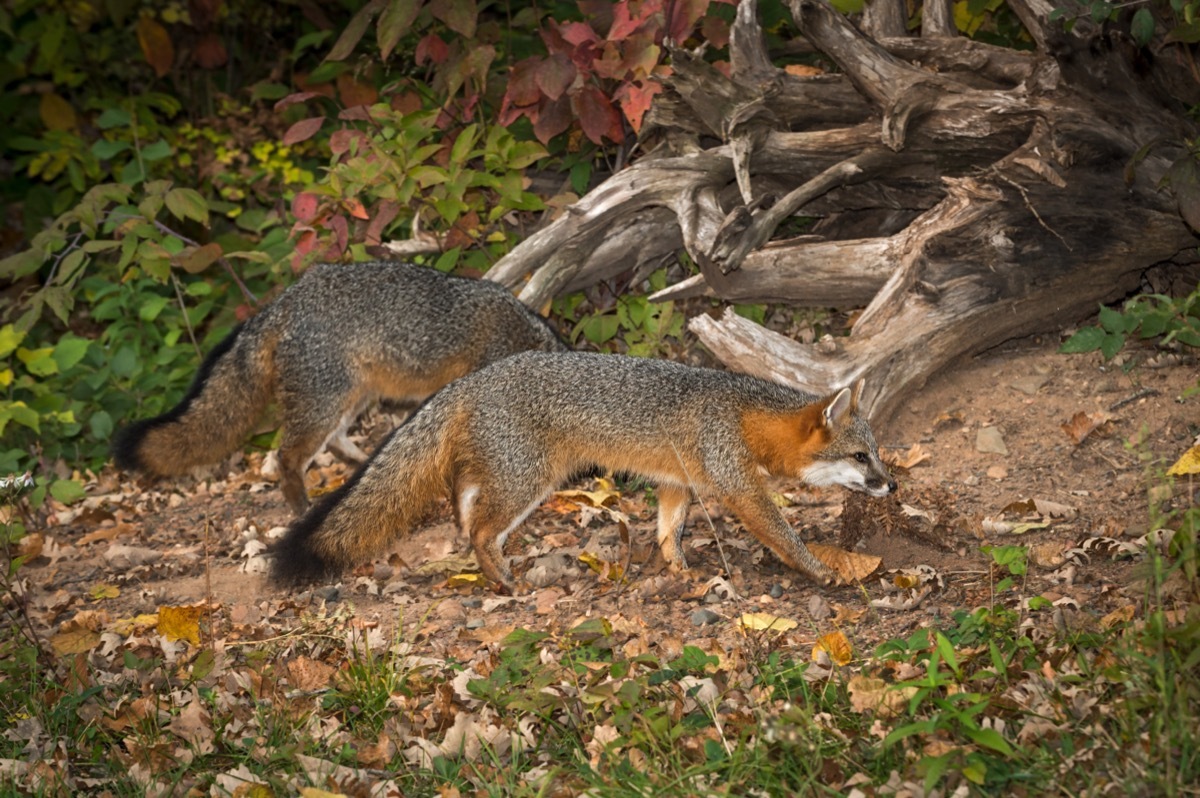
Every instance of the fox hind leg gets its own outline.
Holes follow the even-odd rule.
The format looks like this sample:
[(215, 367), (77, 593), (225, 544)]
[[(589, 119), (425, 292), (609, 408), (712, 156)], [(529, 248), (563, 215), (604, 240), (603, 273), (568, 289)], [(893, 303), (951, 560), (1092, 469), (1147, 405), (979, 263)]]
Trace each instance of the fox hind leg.
[(687, 488), (675, 485), (664, 484), (658, 486), (658, 516), (657, 539), (665, 560), (681, 569), (687, 569), (687, 562), (682, 549), (681, 538), (685, 527), (687, 511), (691, 498), (691, 491)]
[(281, 403), (284, 428), (279, 454), (281, 487), (286, 501), (295, 514), (300, 515), (308, 508), (309, 501), (304, 478), (308, 465), (324, 444), (339, 435), (357, 415), (360, 405), (344, 392), (337, 396), (324, 396), (322, 402), (297, 400), (286, 395)]
[(517, 587), (511, 570), (503, 554), (503, 545), (509, 534), (523, 522), (533, 510), (543, 502), (552, 489), (536, 486), (532, 489), (522, 489), (516, 486), (481, 486), (473, 481), (464, 481), (462, 490), (457, 491), (455, 503), (462, 530), (470, 540), (483, 574), (490, 580), (512, 591)]

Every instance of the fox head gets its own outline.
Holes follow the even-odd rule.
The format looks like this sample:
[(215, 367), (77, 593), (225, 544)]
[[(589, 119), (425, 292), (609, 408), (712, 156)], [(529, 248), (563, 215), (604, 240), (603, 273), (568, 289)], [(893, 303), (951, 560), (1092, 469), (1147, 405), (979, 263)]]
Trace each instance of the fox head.
[(813, 486), (838, 485), (875, 496), (885, 496), (897, 490), (897, 483), (880, 459), (877, 445), (872, 432), (866, 421), (858, 415), (857, 410), (864, 382), (860, 380), (851, 388), (847, 387), (820, 402), (819, 434), (826, 444), (811, 453), (812, 462), (801, 470), (800, 477)]

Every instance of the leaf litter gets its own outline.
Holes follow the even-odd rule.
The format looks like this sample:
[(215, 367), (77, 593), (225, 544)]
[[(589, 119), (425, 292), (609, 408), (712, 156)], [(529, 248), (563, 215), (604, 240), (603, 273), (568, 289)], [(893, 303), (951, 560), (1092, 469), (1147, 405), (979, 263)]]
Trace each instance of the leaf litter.
[[(564, 490), (513, 534), (508, 550), (518, 573), (545, 571), (528, 594), (493, 597), (454, 528), (448, 506), (385, 559), (345, 575), (339, 584), (290, 593), (265, 583), (260, 566), (288, 516), (257, 455), (247, 456), (223, 477), (143, 486), (105, 473), (90, 484), (86, 508), (59, 507), (33, 540), (22, 572), (34, 620), (67, 671), (86, 680), (136, 677), (118, 702), (89, 698), (78, 711), (127, 741), (122, 756), (129, 776), (152, 794), (166, 794), (177, 767), (221, 744), (215, 718), (249, 741), (266, 731), (259, 707), (272, 705), (301, 719), (299, 728), (330, 751), (353, 750), (358, 765), (297, 753), (290, 785), (399, 796), (404, 791), (383, 772), (401, 762), (426, 766), (440, 757), (473, 765), (525, 751), (551, 769), (535, 719), (499, 712), (477, 692), (503, 672), (502, 656), (525, 645), (526, 635), (547, 635), (533, 659), (555, 669), (598, 642), (620, 653), (636, 676), (640, 657), (665, 665), (686, 656), (714, 658), (687, 676), (688, 707), (719, 714), (734, 726), (750, 718), (776, 730), (787, 714), (747, 669), (766, 649), (813, 662), (804, 680), (831, 679), (843, 668), (853, 709), (873, 716), (882, 736), (913, 693), (892, 685), (904, 663), (885, 665), (870, 654), (878, 643), (937, 626), (939, 617), (992, 602), (992, 568), (980, 546), (1015, 543), (1029, 547), (1032, 569), (1022, 596), (1053, 596), (1057, 621), (1045, 610), (1029, 610), (1030, 628), (1048, 635), (1055, 623), (1112, 628), (1137, 622), (1137, 609), (1124, 596), (1148, 545), (1168, 545), (1146, 527), (1143, 462), (1120, 441), (1134, 423), (1151, 427), (1144, 444), (1186, 474), (1194, 456), (1186, 413), (1168, 400), (1180, 391), (1164, 388), (1121, 419), (1089, 417), (1087, 434), (1063, 438), (1060, 422), (1084, 390), (1105, 390), (1090, 369), (1041, 350), (1030, 357), (1054, 361), (1058, 370), (1033, 393), (970, 392), (974, 371), (991, 369), (1018, 375), (1026, 366), (1002, 353), (935, 382), (879, 436), (892, 442), (901, 493), (880, 499), (776, 481), (786, 520), (834, 566), (847, 586), (820, 590), (783, 566), (715, 503), (693, 508), (685, 543), (690, 568), (683, 572), (654, 562), (654, 495), (623, 483), (590, 483)], [(1005, 736), (1016, 742), (1070, 726), (1055, 702), (1064, 694), (1086, 716), (1093, 693), (1058, 680), (1072, 671), (1065, 661), (1050, 676), (1016, 680), (1004, 698), (1025, 712)], [(381, 725), (368, 721), (366, 688), (344, 674), (367, 655), (386, 661), (397, 680), (379, 696)], [(982, 478), (995, 456), (976, 448), (976, 431), (1003, 426), (1009, 475), (1002, 489)], [(32, 788), (46, 782), (52, 742), (44, 731), (27, 731), (47, 754), (0, 766)], [(611, 724), (598, 723), (586, 750), (597, 763), (618, 751), (641, 756)], [(231, 793), (264, 781), (240, 764), (212, 776)], [(565, 706), (593, 688), (565, 680), (547, 686), (546, 700)], [(309, 474), (317, 490), (340, 483), (348, 471), (334, 462)], [(717, 610), (718, 622), (697, 628), (689, 617), (698, 606)], [(157, 741), (134, 733), (149, 718), (165, 731)], [(609, 674), (609, 663), (578, 663), (584, 673)], [(170, 669), (174, 690), (160, 691), (159, 667)], [(254, 742), (248, 756), (261, 765), (271, 752)], [(345, 710), (328, 708), (339, 694), (354, 698)], [(853, 773), (830, 787), (852, 789)], [(1180, 380), (1166, 369), (1153, 377)]]

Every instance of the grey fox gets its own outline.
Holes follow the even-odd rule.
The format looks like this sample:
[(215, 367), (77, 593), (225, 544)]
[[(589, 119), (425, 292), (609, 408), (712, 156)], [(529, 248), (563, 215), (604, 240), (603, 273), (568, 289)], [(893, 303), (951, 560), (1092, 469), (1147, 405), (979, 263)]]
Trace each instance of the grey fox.
[(258, 314), (240, 325), (205, 358), (183, 400), (166, 414), (133, 423), (116, 434), (112, 449), (118, 467), (159, 476), (181, 475), (194, 466), (215, 463), (238, 448), (272, 400), (278, 404), (284, 430), (279, 455), (282, 491), (288, 504), (299, 515), (309, 505), (303, 475), (310, 461), (325, 443), (346, 458), (362, 463), (368, 456), (343, 436), (346, 429), (367, 405), (380, 398), (420, 401), (455, 379), (511, 354), (530, 349), (563, 351), (567, 348), (547, 324), (497, 283), (443, 275), (434, 269), (396, 262), (316, 265)]
[(826, 584), (834, 574), (811, 554), (770, 499), (759, 470), (796, 477), (815, 485), (838, 484), (881, 497), (897, 487), (880, 457), (871, 430), (855, 411), (863, 383), (822, 398), (752, 377), (657, 360), (582, 353), (523, 353), (494, 364), (443, 388), (396, 430), (349, 480), (296, 520), (276, 547), (272, 574), (278, 582), (291, 583), (324, 577), (383, 552), (391, 539), (408, 533), (440, 496), (449, 496), (461, 530), (468, 536), (486, 577), (512, 590), (515, 581), (501, 551), (506, 538), (565, 478), (593, 466), (642, 476), (657, 484), (659, 506), (657, 538), (666, 560), (686, 568), (680, 540), (693, 490), (714, 495), (788, 566)]

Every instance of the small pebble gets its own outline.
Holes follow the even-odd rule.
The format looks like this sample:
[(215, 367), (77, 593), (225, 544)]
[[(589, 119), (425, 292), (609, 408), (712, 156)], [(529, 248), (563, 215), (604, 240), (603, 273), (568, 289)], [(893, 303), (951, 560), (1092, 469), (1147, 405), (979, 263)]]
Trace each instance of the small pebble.
[(469, 596), (462, 599), (461, 603), (464, 608), (475, 609), (482, 607), (482, 598), (475, 596)]
[(313, 594), (316, 598), (321, 599), (327, 602), (334, 602), (340, 599), (340, 587), (333, 585), (314, 589)]
[(485, 626), (485, 621), (481, 618), (474, 618), (466, 621), (465, 628), (470, 629), (476, 629), (481, 628)]
[(777, 599), (782, 598), (784, 591), (782, 585), (778, 583), (773, 583), (769, 590), (769, 594), (772, 598)]
[(708, 609), (701, 608), (694, 611), (691, 615), (691, 622), (696, 626), (701, 626), (714, 623), (720, 620), (720, 615)]

